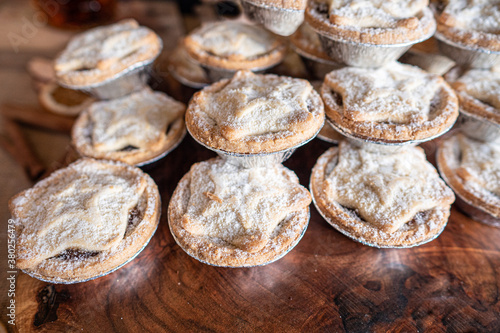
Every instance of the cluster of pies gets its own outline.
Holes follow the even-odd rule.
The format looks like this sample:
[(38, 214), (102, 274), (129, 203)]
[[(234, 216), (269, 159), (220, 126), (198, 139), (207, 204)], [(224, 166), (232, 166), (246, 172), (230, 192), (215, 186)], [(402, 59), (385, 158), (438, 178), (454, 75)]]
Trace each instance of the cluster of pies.
[[(158, 190), (152, 178), (136, 167), (164, 156), (181, 141), (186, 130), (201, 145), (220, 156), (194, 164), (178, 183), (168, 206), (168, 223), (174, 239), (187, 254), (206, 264), (228, 267), (262, 266), (281, 258), (298, 243), (308, 226), (310, 202), (336, 230), (366, 245), (378, 247), (412, 247), (434, 240), (446, 226), (456, 194), (461, 208), (474, 218), (498, 227), (500, 223), (500, 73), (495, 67), (500, 46), (498, 1), (432, 1), (432, 10), (427, 0), (403, 1), (362, 0), (312, 1), (241, 0), (245, 15), (262, 26), (238, 20), (207, 23), (184, 37), (170, 59), (170, 72), (181, 82), (201, 90), (194, 94), (187, 107), (160, 92), (152, 91), (146, 84), (148, 67), (161, 52), (162, 42), (154, 32), (129, 19), (75, 36), (54, 63), (55, 75), (60, 88), (54, 87), (45, 95), (57, 96), (61, 87), (86, 92), (100, 99), (70, 113), (79, 115), (72, 133), (72, 142), (82, 158), (12, 198), (10, 204), (18, 239), (17, 265), (30, 275), (43, 280), (60, 283), (82, 282), (108, 273), (127, 263), (147, 244), (158, 224), (161, 204)], [(301, 185), (295, 173), (281, 165), (297, 148), (313, 139), (322, 128), (325, 139), (340, 142), (320, 156), (311, 172), (310, 191)], [(306, 79), (262, 73), (283, 62), (289, 53), (287, 40), (280, 36), (290, 36), (290, 43), (309, 71), (308, 78), (321, 80), (314, 86)], [(443, 139), (438, 150), (438, 164), (444, 182), (417, 144), (443, 136), (460, 116), (461, 133)], [(420, 65), (423, 69), (395, 61), (409, 48), (431, 37), (438, 30), (432, 50), (414, 52), (407, 62)], [(442, 76), (451, 61), (437, 54), (437, 47), (444, 53), (455, 47), (457, 67)]]
[[(186, 131), (184, 120), (185, 105), (160, 92), (153, 91), (146, 85), (147, 67), (159, 54), (162, 44), (158, 36), (148, 28), (139, 26), (135, 20), (128, 19), (109, 26), (95, 28), (73, 38), (54, 63), (54, 71), (57, 82), (42, 87), (41, 104), (49, 108), (57, 110), (54, 100), (75, 100), (75, 105), (59, 113), (78, 116), (72, 130), (72, 143), (81, 158), (67, 167), (56, 171), (33, 187), (17, 195), (10, 200), (9, 208), (16, 223), (17, 245), (17, 266), (28, 274), (41, 280), (59, 283), (76, 283), (99, 277), (117, 269), (135, 257), (146, 245), (154, 233), (159, 222), (161, 202), (158, 189), (152, 178), (135, 166), (152, 162), (164, 156), (182, 140)], [(77, 100), (81, 91), (93, 93), (98, 100)]]

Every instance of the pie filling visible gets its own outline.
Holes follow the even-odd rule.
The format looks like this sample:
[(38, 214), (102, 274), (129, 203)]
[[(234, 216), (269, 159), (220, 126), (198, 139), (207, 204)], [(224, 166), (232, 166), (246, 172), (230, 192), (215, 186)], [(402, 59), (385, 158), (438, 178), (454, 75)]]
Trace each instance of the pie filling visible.
[(254, 253), (263, 249), (270, 240), (278, 226), (292, 213), (307, 208), (311, 200), (309, 192), (298, 183), (298, 179), (291, 171), (280, 165), (275, 165), (268, 167), (245, 169), (239, 168), (220, 159), (214, 159), (193, 165), (190, 172), (190, 195), (186, 210), (182, 217), (182, 227), (193, 236), (220, 240), (229, 245), (246, 252)]

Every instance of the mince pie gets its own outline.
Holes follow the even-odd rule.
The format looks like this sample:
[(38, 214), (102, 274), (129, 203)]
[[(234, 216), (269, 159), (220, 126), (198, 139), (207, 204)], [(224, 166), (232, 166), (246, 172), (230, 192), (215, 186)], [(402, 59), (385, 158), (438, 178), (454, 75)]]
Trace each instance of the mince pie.
[(286, 43), (261, 27), (240, 22), (228, 21), (222, 22), (209, 23), (204, 25), (187, 36), (184, 40), (184, 45), (188, 53), (191, 57), (202, 65), (233, 71), (244, 69), (253, 70), (257, 70), (271, 67), (281, 62), (286, 55)]
[(93, 103), (77, 120), (72, 130), (72, 142), (79, 153), (84, 156), (121, 161), (130, 164), (141, 164), (163, 155), (179, 143), (185, 133), (185, 126), (183, 117), (185, 109), (185, 105), (174, 100), (162, 92), (156, 92), (147, 87), (146, 89), (118, 99)]
[(73, 38), (55, 61), (55, 70), (59, 83), (70, 86), (89, 86), (99, 84), (111, 79), (122, 71), (128, 70), (145, 62), (152, 62), (160, 53), (162, 46), (161, 39), (150, 29), (139, 25), (134, 19), (127, 19), (111, 25), (95, 28), (80, 34)]
[(331, 148), (320, 157), (313, 169), (311, 177), (311, 190), (318, 209), (328, 222), (342, 233), (365, 244), (380, 247), (406, 247), (415, 246), (430, 241), (439, 235), (447, 223), (454, 197), (453, 193), (440, 178), (433, 166), (426, 160), (424, 151), (420, 148), (410, 147), (393, 154), (372, 153), (355, 147), (343, 140), (338, 147)]
[(180, 181), (169, 204), (169, 222), (171, 231), (178, 244), (190, 255), (203, 262), (214, 265), (235, 267), (252, 266), (266, 264), (278, 259), (287, 253), (298, 243), (308, 224), (311, 197), (308, 191), (300, 185), (297, 176), (290, 170), (277, 163), (268, 167), (242, 168), (226, 162), (220, 158), (210, 160), (194, 164), (191, 169)]
[(315, 31), (332, 39), (345, 42), (371, 44), (397, 44), (416, 41), (429, 37), (434, 32), (436, 25), (431, 11), (428, 7), (428, 0), (419, 0), (413, 1), (397, 0), (393, 1), (375, 0), (368, 1), (362, 0), (343, 0), (337, 1), (311, 0), (306, 10), (306, 20)]
[(391, 63), (379, 69), (369, 69), (348, 67), (333, 71), (326, 76), (321, 92), (325, 105), (325, 111), (328, 118), (346, 132), (373, 141), (378, 140), (396, 142), (415, 140), (424, 140), (441, 134), (450, 128), (455, 122), (458, 115), (458, 103), (454, 92), (440, 76), (428, 73), (416, 67), (397, 63)]
[(467, 137), (462, 134), (458, 134), (449, 138), (442, 142), (439, 148), (437, 158), (439, 169), (444, 178), (457, 195), (457, 196), (470, 205), (490, 215), (485, 221), (496, 221), (496, 225), (500, 227), (500, 143), (490, 143), (478, 141)]
[(117, 162), (103, 161), (85, 158), (53, 173), (30, 189), (24, 191), (12, 198), (8, 204), (15, 223), (17, 240), (16, 249), (16, 265), (28, 274), (41, 280), (59, 283), (72, 283), (84, 281), (101, 276), (118, 268), (130, 260), (145, 246), (156, 230), (160, 214), (160, 199), (157, 187), (153, 180), (138, 168)]
[(203, 144), (213, 148), (236, 153), (258, 153), (275, 152), (291, 148), (312, 138), (322, 127), (324, 120), (323, 102), (321, 98), (308, 81), (275, 75), (256, 75), (249, 71), (239, 71), (230, 79), (222, 80), (207, 87), (194, 95), (189, 104), (186, 113), (186, 125), (192, 136)]

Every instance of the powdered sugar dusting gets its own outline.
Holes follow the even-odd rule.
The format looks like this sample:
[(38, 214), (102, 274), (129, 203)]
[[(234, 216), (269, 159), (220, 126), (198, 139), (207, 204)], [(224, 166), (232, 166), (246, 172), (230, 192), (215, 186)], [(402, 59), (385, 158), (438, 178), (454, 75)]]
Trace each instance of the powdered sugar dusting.
[[(140, 170), (111, 162), (103, 162), (83, 158), (66, 168), (56, 172), (27, 191), (13, 201), (13, 214), (18, 226), (18, 267), (23, 268), (35, 267), (45, 259), (52, 257), (69, 248), (87, 251), (100, 251), (112, 249), (118, 245), (123, 238), (127, 227), (130, 210), (136, 206), (147, 185), (147, 181)], [(118, 173), (114, 166), (127, 169), (126, 173)]]
[(413, 219), (417, 213), (430, 210), (453, 202), (454, 197), (451, 191), (440, 178), (436, 170), (426, 161), (424, 152), (419, 148), (410, 147), (395, 154), (378, 154), (355, 148), (346, 142), (342, 142), (339, 147), (338, 163), (334, 167), (326, 168), (331, 170), (325, 177), (325, 193), (329, 199), (347, 208), (353, 209), (357, 214), (372, 226), (384, 233), (396, 232)]
[(94, 103), (88, 110), (92, 126), (91, 130), (92, 146), (96, 151), (105, 152), (118, 151), (129, 146), (146, 151), (157, 145), (161, 145), (166, 139), (166, 129), (172, 122), (182, 116), (185, 109), (185, 105), (160, 92), (155, 92), (150, 89), (146, 89), (118, 99)]
[(219, 56), (242, 60), (257, 57), (265, 54), (271, 51), (276, 45), (277, 39), (273, 35), (263, 28), (239, 22), (231, 22), (226, 21), (207, 24), (190, 35), (190, 38), (197, 43), (200, 48), (212, 54)]
[(459, 89), (462, 91), (486, 104), (493, 106), (492, 112), (500, 115), (500, 72), (492, 70), (470, 69), (455, 82), (461, 84)]
[(298, 184), (298, 180), (292, 172), (278, 164), (267, 167), (258, 167), (249, 169), (241, 168), (225, 162), (221, 158), (195, 164), (191, 169), (190, 197), (186, 213), (182, 216), (184, 228), (192, 234), (215, 238), (231, 244), (245, 251), (254, 252), (261, 250), (267, 243), (280, 222), (293, 212), (306, 208), (310, 203), (311, 198), (308, 191)]

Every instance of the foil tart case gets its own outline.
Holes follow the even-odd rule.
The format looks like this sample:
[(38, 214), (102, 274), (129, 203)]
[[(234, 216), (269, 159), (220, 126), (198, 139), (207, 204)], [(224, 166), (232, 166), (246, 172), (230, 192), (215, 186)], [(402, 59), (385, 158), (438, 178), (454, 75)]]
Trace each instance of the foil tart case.
[(258, 5), (246, 0), (240, 0), (245, 14), (250, 20), (261, 23), (266, 28), (276, 34), (286, 36), (293, 34), (304, 20), (304, 14), (305, 10), (301, 10), (278, 8), (270, 6)]
[(144, 244), (138, 251), (124, 262), (106, 272), (89, 278), (83, 279), (78, 280), (78, 279), (68, 281), (62, 280), (58, 278), (51, 278), (44, 275), (35, 273), (28, 270), (21, 270), (26, 274), (32, 277), (41, 281), (56, 284), (73, 284), (85, 282), (93, 280), (107, 275), (121, 268), (136, 258), (146, 247), (149, 243), (151, 239), (155, 234), (159, 224), (159, 219), (156, 224), (155, 229), (148, 240)]
[(342, 135), (347, 138), (347, 140), (357, 147), (360, 147), (368, 151), (373, 152), (384, 154), (389, 154), (396, 153), (410, 146), (415, 146), (421, 143), (429, 141), (437, 138), (443, 135), (451, 129), (453, 125), (441, 132), (433, 136), (424, 139), (416, 140), (398, 141), (394, 141), (364, 137), (356, 134), (348, 130), (341, 127), (333, 121), (327, 117), (327, 120), (332, 127)]
[[(231, 79), (238, 70), (230, 70), (207, 65), (206, 64), (198, 63), (200, 67), (204, 70), (207, 76), (212, 83), (224, 79)], [(274, 67), (279, 64), (274, 64), (269, 66), (264, 67), (250, 68), (251, 71), (256, 74), (263, 74), (267, 70)]]
[(443, 54), (462, 66), (472, 68), (487, 69), (500, 64), (500, 53), (477, 47), (476, 48), (468, 47), (452, 41), (448, 39), (436, 31), (435, 37), (438, 42), (439, 49)]
[(169, 72), (177, 81), (186, 86), (195, 89), (201, 89), (209, 85), (212, 82), (207, 78), (201, 78), (198, 80), (193, 80), (192, 78), (188, 78), (181, 75), (179, 71), (176, 70), (175, 66), (170, 65), (168, 68)]
[(265, 153), (235, 153), (211, 147), (198, 140), (188, 129), (188, 131), (195, 141), (204, 147), (215, 152), (223, 159), (229, 163), (241, 167), (246, 168), (261, 167), (276, 164), (280, 164), (287, 160), (294, 153), (296, 149), (306, 144), (315, 138), (321, 129), (308, 139), (292, 147), (280, 151)]
[(487, 142), (493, 142), (500, 141), (500, 124), (495, 123), (487, 119), (460, 109), (460, 113), (458, 121), (459, 123), (459, 127), (463, 133), (467, 136), (480, 141)]
[(178, 240), (176, 236), (172, 231), (169, 219), (169, 226), (171, 234), (177, 244), (186, 254), (204, 264), (217, 267), (232, 268), (242, 268), (259, 267), (267, 265), (272, 263), (282, 258), (290, 252), (300, 241), (304, 235), (308, 227), (309, 222), (310, 218), (310, 210), (308, 207), (307, 220), (308, 220), (303, 229), (298, 237), (286, 250), (279, 254), (275, 257), (268, 261), (257, 265), (245, 265), (235, 266), (223, 265), (219, 265), (205, 261), (195, 256), (187, 251), (181, 244)]
[(375, 44), (359, 43), (333, 39), (316, 31), (323, 47), (328, 56), (339, 63), (351, 66), (369, 68), (377, 68), (396, 60), (413, 45), (428, 39), (433, 35), (434, 31), (430, 34), (426, 35), (420, 39), (409, 42), (397, 44)]

